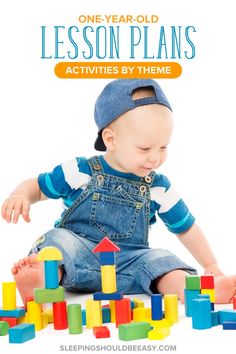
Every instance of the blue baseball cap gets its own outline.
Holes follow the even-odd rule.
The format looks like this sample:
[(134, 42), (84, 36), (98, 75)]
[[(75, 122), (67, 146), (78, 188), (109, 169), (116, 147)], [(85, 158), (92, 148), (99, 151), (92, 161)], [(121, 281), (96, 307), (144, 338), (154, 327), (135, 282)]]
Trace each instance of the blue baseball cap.
[[(157, 82), (151, 79), (118, 79), (114, 80), (107, 85), (105, 87), (99, 96), (95, 104), (94, 117), (96, 123), (98, 127), (98, 135), (94, 145), (95, 149), (99, 151), (106, 151), (106, 147), (103, 141), (102, 136), (102, 132), (105, 127), (124, 113), (130, 110), (134, 109), (139, 106), (153, 104), (157, 104), (164, 105), (172, 111), (171, 106), (163, 91)], [(153, 89), (155, 93), (155, 96), (149, 97), (133, 100), (132, 95), (134, 91), (139, 88), (146, 88), (149, 87)]]

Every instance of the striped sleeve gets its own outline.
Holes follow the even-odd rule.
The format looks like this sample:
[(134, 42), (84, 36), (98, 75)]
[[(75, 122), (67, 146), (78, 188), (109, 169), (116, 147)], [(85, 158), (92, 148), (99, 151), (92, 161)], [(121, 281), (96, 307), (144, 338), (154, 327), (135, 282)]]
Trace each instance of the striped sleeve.
[(90, 172), (86, 159), (81, 157), (82, 158), (75, 158), (55, 167), (52, 172), (43, 173), (38, 176), (38, 181), (41, 191), (49, 198), (55, 199), (62, 198), (67, 198), (73, 190), (78, 190), (79, 188), (84, 189), (91, 177), (88, 173)]
[(171, 233), (179, 234), (187, 231), (194, 223), (195, 219), (190, 212), (187, 206), (173, 187), (167, 177), (160, 175), (156, 175), (153, 186), (151, 189), (151, 200), (154, 201), (155, 208), (159, 216), (166, 226)]

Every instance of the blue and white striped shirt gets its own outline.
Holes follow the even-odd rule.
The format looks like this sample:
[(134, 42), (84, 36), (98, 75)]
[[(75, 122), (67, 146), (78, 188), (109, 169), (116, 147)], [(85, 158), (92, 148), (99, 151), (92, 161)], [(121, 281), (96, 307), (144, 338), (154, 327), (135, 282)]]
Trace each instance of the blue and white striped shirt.
[[(55, 167), (52, 172), (47, 173), (43, 173), (38, 176), (38, 180), (41, 191), (49, 198), (56, 199), (62, 198), (64, 206), (66, 209), (71, 206), (75, 200), (87, 186), (91, 178), (92, 174), (87, 158), (83, 157), (78, 157)], [(156, 173), (150, 192), (151, 196), (150, 207), (150, 224), (156, 223), (156, 213), (160, 217), (168, 229), (170, 231), (176, 234), (184, 233), (193, 225), (195, 220), (189, 211), (189, 209), (172, 186), (166, 176)], [(115, 170), (107, 163), (102, 155), (99, 156), (105, 173), (128, 179), (136, 180), (140, 180), (140, 177), (130, 173), (126, 173)]]

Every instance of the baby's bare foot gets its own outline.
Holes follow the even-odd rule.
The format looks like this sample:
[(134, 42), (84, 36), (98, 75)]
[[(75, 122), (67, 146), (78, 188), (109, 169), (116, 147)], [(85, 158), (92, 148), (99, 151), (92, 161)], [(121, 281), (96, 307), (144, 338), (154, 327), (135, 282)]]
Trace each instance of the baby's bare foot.
[(17, 288), (21, 296), (23, 303), (26, 297), (34, 296), (34, 288), (39, 288), (44, 287), (44, 267), (42, 262), (37, 261), (37, 254), (33, 254), (20, 260), (19, 262), (15, 263), (11, 270), (13, 275), (16, 282)]
[(234, 276), (218, 276), (214, 278), (215, 284), (215, 289), (216, 303), (221, 304), (226, 303), (230, 303), (235, 295), (236, 295), (236, 275), (232, 275)]

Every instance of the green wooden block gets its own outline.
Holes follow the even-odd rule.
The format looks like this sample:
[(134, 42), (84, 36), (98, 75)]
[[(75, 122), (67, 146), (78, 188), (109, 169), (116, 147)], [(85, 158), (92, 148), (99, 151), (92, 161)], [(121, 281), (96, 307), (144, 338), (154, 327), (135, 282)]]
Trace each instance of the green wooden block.
[(195, 275), (188, 275), (188, 277), (187, 275), (185, 279), (186, 281), (186, 289), (191, 290), (197, 290), (201, 289), (200, 284), (200, 277)]
[(8, 322), (4, 321), (0, 321), (0, 336), (4, 336), (8, 334), (9, 329), (9, 325)]
[(133, 340), (146, 338), (148, 337), (148, 333), (152, 328), (150, 324), (146, 322), (136, 322), (132, 323), (119, 325), (118, 329), (119, 331), (119, 338), (120, 340), (129, 341)]
[(79, 304), (69, 304), (67, 307), (68, 320), (69, 334), (78, 334), (82, 333), (82, 316), (81, 305)]
[(59, 302), (64, 301), (64, 288), (60, 286), (58, 288), (54, 289), (36, 288), (34, 290), (34, 301), (39, 304), (50, 303)]

